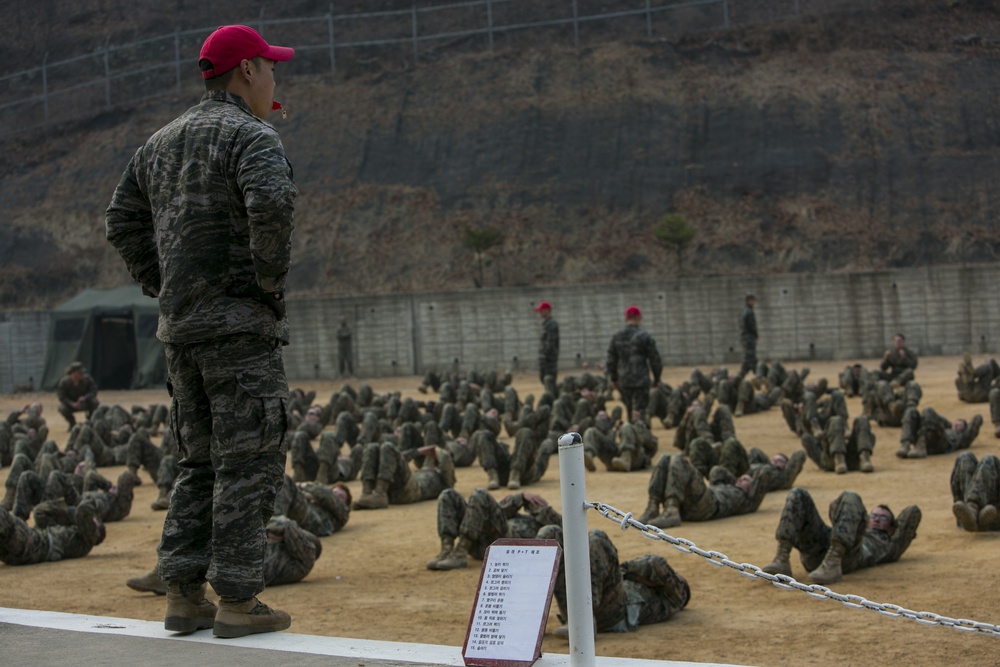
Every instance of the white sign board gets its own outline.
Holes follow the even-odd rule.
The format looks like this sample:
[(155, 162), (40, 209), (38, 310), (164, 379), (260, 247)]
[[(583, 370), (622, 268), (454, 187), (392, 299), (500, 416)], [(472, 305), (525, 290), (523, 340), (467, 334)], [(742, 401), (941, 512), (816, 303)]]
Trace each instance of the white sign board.
[(510, 667), (533, 664), (541, 654), (541, 646), (562, 551), (555, 540), (528, 539), (499, 539), (488, 548), (484, 558), (478, 589), (463, 650), (465, 666)]

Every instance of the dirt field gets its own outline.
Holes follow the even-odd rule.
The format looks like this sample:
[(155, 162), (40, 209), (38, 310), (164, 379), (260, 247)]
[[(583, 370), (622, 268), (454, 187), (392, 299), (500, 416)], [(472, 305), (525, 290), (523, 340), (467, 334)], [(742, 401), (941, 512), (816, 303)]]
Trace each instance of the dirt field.
[[(662, 553), (690, 582), (693, 596), (688, 608), (667, 623), (642, 627), (634, 633), (597, 635), (598, 655), (762, 665), (906, 664), (910, 665), (1000, 665), (1000, 638), (898, 619), (777, 588), (646, 539), (634, 531), (626, 532), (594, 512), (589, 526), (605, 529), (615, 542), (623, 559), (649, 552)], [(438, 551), (433, 501), (378, 511), (355, 511), (344, 531), (324, 539), (324, 553), (309, 577), (300, 584), (269, 589), (261, 598), (291, 613), (296, 633), (462, 646), (479, 574), (478, 567), (449, 572), (428, 571), (423, 564)], [(810, 461), (796, 483), (808, 489), (822, 509), (843, 489), (857, 490), (869, 506), (886, 501), (895, 512), (917, 503), (924, 513), (917, 539), (899, 562), (847, 575), (833, 590), (911, 609), (995, 624), (1000, 623), (1000, 533), (972, 534), (958, 529), (951, 512), (949, 481), (953, 455), (917, 460), (897, 460), (898, 430), (876, 427), (875, 474), (820, 472)], [(145, 472), (129, 518), (108, 525), (106, 541), (83, 559), (16, 568), (0, 565), (0, 607), (28, 608), (152, 620), (163, 618), (164, 598), (133, 592), (124, 585), (125, 578), (145, 573), (152, 565), (164, 515), (148, 508), (157, 491)], [(774, 531), (786, 494), (769, 494), (756, 514), (705, 523), (688, 523), (666, 532), (728, 555), (732, 560), (764, 566), (774, 554)], [(951, 419), (982, 414), (987, 422), (972, 450), (979, 456), (1000, 453), (986, 406), (959, 403), (953, 384), (957, 357), (922, 358), (917, 376), (924, 389), (923, 406), (930, 405)], [(639, 515), (645, 507), (648, 473), (611, 473), (601, 470), (587, 476), (587, 497)], [(776, 410), (737, 419), (737, 435), (745, 445), (789, 453), (800, 446)], [(64, 445), (67, 433), (51, 394), (0, 396), (1, 414), (30, 401), (42, 400), (54, 439)], [(124, 404), (166, 402), (166, 392), (102, 392), (102, 402)], [(544, 480), (530, 488), (560, 507), (558, 463), (553, 461)], [(459, 469), (457, 489), (465, 495), (487, 481), (480, 467)], [(395, 389), (416, 397), (417, 377), (372, 380), (376, 391)], [(844, 362), (811, 364), (813, 379), (826, 375), (833, 385)], [(293, 386), (316, 389), (322, 402), (341, 382), (291, 382)], [(567, 654), (568, 642), (546, 634), (543, 651)], [(514, 379), (519, 392), (538, 391), (537, 379), (526, 374)], [(663, 379), (674, 384), (689, 375), (690, 367), (667, 368)], [(655, 425), (661, 451), (672, 451), (672, 434)], [(805, 573), (793, 553), (793, 576), (805, 580)], [(848, 399), (851, 416), (860, 413), (859, 399)], [(120, 469), (105, 469), (106, 476), (117, 475)], [(549, 627), (557, 624), (553, 610)]]

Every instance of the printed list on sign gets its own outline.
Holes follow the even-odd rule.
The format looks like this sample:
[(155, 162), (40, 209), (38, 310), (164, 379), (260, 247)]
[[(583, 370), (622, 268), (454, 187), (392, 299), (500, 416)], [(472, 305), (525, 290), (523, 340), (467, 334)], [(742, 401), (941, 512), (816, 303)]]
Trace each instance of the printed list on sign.
[(541, 644), (559, 564), (560, 548), (554, 540), (505, 539), (494, 542), (488, 549), (484, 559), (477, 596), (463, 652), (465, 665), (531, 665), (540, 655)]

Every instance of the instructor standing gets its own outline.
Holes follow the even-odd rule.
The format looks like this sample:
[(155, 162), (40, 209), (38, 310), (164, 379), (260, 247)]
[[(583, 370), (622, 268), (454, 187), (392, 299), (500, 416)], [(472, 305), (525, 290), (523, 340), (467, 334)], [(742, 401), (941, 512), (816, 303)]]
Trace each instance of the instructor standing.
[(547, 301), (541, 301), (535, 308), (541, 319), (541, 332), (539, 350), (539, 373), (541, 382), (544, 386), (546, 376), (551, 375), (554, 381), (557, 375), (560, 342), (559, 337), (559, 328), (556, 321), (551, 315), (552, 305)]
[[(275, 63), (292, 59), (294, 49), (269, 45), (254, 29), (232, 24), (215, 30), (204, 42), (198, 62), (207, 90), (199, 103), (154, 134), (136, 153), (126, 168), (106, 214), (106, 235), (146, 294), (159, 297), (158, 337), (165, 343), (173, 430), (182, 456), (159, 547), (159, 575), (168, 585), (165, 628), (178, 633), (213, 627), (216, 637), (234, 637), (289, 628), (290, 616), (255, 599), (264, 587), (263, 563), (267, 545), (266, 527), (284, 474), (287, 388), (281, 349), (290, 339), (283, 296), (289, 265), (296, 185), (276, 130), (265, 121), (273, 106)], [(204, 597), (206, 580), (220, 596), (219, 609)]]
[(625, 311), (626, 327), (612, 337), (607, 353), (606, 371), (614, 387), (618, 389), (629, 421), (634, 422), (640, 420), (648, 423), (647, 414), (652, 374), (652, 387), (659, 387), (662, 370), (662, 362), (655, 341), (648, 332), (640, 328), (642, 317), (640, 309), (635, 306), (629, 306)]
[(757, 347), (758, 333), (756, 317), (754, 309), (757, 300), (753, 294), (747, 294), (745, 298), (745, 304), (740, 321), (740, 334), (741, 342), (744, 352), (744, 356), (739, 375), (741, 379), (751, 370), (756, 372), (757, 362)]

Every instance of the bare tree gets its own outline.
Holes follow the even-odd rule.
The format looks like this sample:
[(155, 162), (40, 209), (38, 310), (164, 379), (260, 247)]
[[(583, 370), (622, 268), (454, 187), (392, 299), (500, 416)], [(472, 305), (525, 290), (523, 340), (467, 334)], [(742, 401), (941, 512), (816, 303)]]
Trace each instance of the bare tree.
[(463, 245), (473, 251), (476, 257), (477, 267), (474, 283), (476, 288), (481, 288), (484, 284), (484, 255), (491, 249), (501, 244), (504, 239), (504, 233), (500, 230), (487, 227), (479, 229), (467, 225), (463, 234)]

